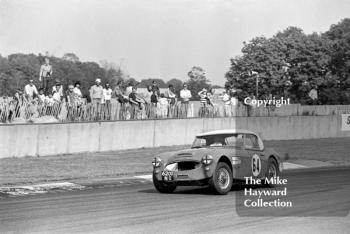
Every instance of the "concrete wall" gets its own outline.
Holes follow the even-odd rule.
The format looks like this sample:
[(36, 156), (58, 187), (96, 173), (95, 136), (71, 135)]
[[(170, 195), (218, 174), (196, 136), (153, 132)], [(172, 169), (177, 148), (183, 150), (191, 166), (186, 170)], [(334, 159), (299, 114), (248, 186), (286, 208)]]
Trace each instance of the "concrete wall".
[(82, 152), (89, 152), (106, 151), (136, 148), (191, 144), (196, 133), (212, 130), (232, 128), (241, 128), (251, 130), (257, 132), (266, 140), (279, 140), (300, 139), (346, 137), (350, 137), (350, 131), (341, 131), (341, 116), (334, 116), (297, 116), (275, 117), (239, 117), (233, 118), (175, 119), (153, 120), (100, 122), (82, 123), (38, 124), (29, 125), (27, 124), (19, 125), (0, 125), (0, 158), (11, 157), (56, 155), (57, 154), (66, 154)]

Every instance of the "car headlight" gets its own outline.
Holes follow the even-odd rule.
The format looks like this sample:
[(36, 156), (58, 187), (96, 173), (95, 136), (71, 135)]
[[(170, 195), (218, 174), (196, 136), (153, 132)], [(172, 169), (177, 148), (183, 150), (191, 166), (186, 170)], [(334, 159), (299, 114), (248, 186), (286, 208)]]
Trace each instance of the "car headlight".
[(160, 167), (161, 163), (161, 159), (159, 157), (155, 157), (152, 161), (152, 162), (153, 167), (157, 168), (155, 167)]
[(210, 155), (205, 155), (202, 159), (203, 164), (208, 165), (210, 165), (212, 163), (213, 159), (214, 158)]

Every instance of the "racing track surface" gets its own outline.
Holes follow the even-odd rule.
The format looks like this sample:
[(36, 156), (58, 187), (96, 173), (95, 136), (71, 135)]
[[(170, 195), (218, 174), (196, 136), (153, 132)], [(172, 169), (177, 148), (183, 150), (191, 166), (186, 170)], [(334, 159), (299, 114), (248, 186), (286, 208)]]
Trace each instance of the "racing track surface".
[(235, 208), (243, 205), (236, 202), (236, 196), (241, 196), (242, 188), (235, 188), (228, 196), (221, 196), (213, 195), (207, 188), (190, 187), (179, 189), (173, 194), (160, 194), (154, 191), (152, 183), (128, 185), (117, 187), (94, 189), (37, 195), (31, 196), (6, 198), (0, 199), (0, 233), (26, 233), (30, 232), (53, 233), (178, 233), (283, 233), (350, 233), (350, 217), (344, 215), (348, 213), (350, 203), (350, 166), (315, 169), (308, 169), (296, 171), (289, 171), (284, 175), (291, 182), (288, 186), (288, 198), (293, 199), (294, 208), (288, 212), (288, 216), (278, 217), (248, 217), (257, 214), (253, 211), (246, 213), (244, 217), (238, 215)]

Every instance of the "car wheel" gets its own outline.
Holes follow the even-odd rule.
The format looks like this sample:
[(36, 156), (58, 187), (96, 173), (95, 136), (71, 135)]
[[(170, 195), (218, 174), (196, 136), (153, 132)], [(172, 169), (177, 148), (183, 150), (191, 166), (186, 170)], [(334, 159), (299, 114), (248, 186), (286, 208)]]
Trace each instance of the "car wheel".
[(209, 181), (209, 184), (215, 193), (222, 195), (226, 194), (231, 190), (233, 182), (232, 170), (231, 169), (227, 164), (223, 162), (219, 162), (216, 168), (212, 177)]
[(161, 193), (170, 193), (174, 192), (174, 191), (176, 188), (177, 187), (175, 183), (164, 183), (163, 181), (159, 181), (154, 173), (153, 174), (153, 183), (157, 191)]
[[(267, 169), (266, 173), (265, 178), (270, 179), (274, 177), (276, 177), (280, 176), (279, 166), (278, 168), (277, 163), (274, 159), (270, 158), (268, 161)], [(271, 184), (264, 182), (265, 186), (269, 187), (273, 187), (276, 185), (269, 183)]]

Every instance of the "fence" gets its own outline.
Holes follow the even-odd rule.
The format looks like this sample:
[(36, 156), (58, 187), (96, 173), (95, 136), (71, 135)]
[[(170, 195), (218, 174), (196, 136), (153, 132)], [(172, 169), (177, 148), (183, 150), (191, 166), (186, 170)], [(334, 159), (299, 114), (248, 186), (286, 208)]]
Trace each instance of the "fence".
[(185, 118), (202, 117), (206, 118), (219, 117), (240, 117), (295, 116), (310, 116), (337, 115), (350, 113), (350, 105), (334, 105), (312, 106), (302, 106), (298, 104), (285, 105), (277, 108), (272, 106), (266, 107), (257, 107), (255, 108), (241, 104), (237, 106), (225, 106), (222, 102), (218, 102), (211, 106), (202, 107), (199, 102), (190, 102), (188, 106), (183, 105), (179, 102), (174, 105), (169, 106), (151, 105), (144, 105), (138, 106), (127, 104), (121, 104), (113, 98), (109, 104), (99, 104), (85, 103), (75, 107), (64, 102), (51, 104), (53, 105), (39, 104), (36, 102), (24, 102), (20, 103), (13, 100), (5, 101), (0, 102), (0, 123), (23, 123), (32, 122), (36, 123), (45, 122), (80, 122), (93, 121), (116, 120), (143, 119), (172, 118)]

